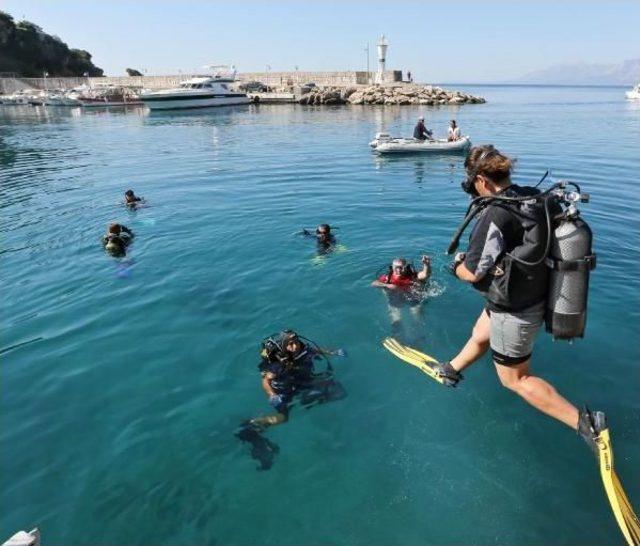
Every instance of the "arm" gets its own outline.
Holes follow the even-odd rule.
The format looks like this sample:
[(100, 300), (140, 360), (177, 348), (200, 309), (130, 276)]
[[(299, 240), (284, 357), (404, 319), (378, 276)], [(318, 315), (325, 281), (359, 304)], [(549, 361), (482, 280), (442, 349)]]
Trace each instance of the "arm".
[(390, 283), (385, 283), (379, 280), (376, 280), (371, 283), (372, 288), (373, 287), (377, 287), (386, 289), (391, 290), (397, 290), (398, 288), (397, 286)]
[(508, 229), (509, 213), (498, 207), (489, 207), (482, 215), (474, 227), (466, 254), (458, 259), (459, 263), (455, 268), (455, 275), (461, 280), (472, 283), (477, 283), (490, 273), (506, 251), (506, 245), (504, 233)]
[(268, 397), (274, 396), (275, 392), (271, 386), (270, 381), (276, 377), (273, 373), (268, 372), (263, 374), (262, 381), (262, 387)]
[(422, 262), (423, 266), (422, 270), (417, 273), (417, 280), (422, 283), (426, 282), (430, 278), (431, 274), (431, 264), (429, 256), (422, 256)]

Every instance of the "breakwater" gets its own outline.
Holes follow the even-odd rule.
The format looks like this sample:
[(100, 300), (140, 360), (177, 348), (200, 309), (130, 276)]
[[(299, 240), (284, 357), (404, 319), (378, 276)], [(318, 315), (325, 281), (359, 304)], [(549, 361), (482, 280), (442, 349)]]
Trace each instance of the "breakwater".
[[(180, 82), (193, 77), (204, 76), (208, 74), (179, 74), (175, 75), (145, 76), (69, 77), (27, 78), (16, 77), (0, 78), (0, 94), (10, 94), (22, 89), (70, 89), (84, 85), (95, 86), (96, 84), (151, 89), (163, 89), (177, 86)], [(237, 74), (237, 80), (241, 82), (258, 81), (270, 87), (290, 87), (299, 86), (312, 82), (319, 86), (337, 86), (366, 85), (373, 81), (375, 73), (363, 71), (343, 71), (327, 72), (305, 71), (295, 71), (293, 72), (249, 72)], [(402, 71), (391, 70), (383, 73), (383, 81), (391, 83), (402, 81)]]
[(302, 95), (298, 101), (301, 104), (353, 104), (360, 105), (364, 104), (379, 105), (436, 105), (474, 103), (485, 103), (484, 98), (453, 90), (448, 90), (429, 85), (405, 84), (393, 85), (354, 86), (345, 88), (333, 87), (313, 89), (308, 93)]

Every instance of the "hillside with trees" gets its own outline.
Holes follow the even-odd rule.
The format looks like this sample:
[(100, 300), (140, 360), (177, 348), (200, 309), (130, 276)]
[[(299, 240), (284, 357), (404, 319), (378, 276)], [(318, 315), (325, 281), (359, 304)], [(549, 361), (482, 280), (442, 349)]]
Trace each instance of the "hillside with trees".
[(45, 72), (50, 76), (81, 76), (86, 73), (90, 76), (104, 76), (103, 70), (93, 64), (91, 54), (85, 50), (71, 49), (59, 37), (47, 34), (39, 26), (27, 21), (15, 22), (12, 16), (7, 13), (0, 11), (0, 72), (9, 73), (15, 73), (23, 77), (42, 77)]

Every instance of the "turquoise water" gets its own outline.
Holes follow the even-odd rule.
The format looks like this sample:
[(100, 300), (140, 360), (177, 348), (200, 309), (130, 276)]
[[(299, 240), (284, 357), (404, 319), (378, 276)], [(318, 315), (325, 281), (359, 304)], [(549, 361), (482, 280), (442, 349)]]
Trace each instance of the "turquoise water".
[[(468, 203), (460, 190), (461, 156), (375, 158), (366, 146), (377, 130), (408, 134), (419, 112), (441, 134), (452, 115), (477, 144), (490, 142), (517, 158), (516, 182), (535, 182), (548, 167), (556, 178), (572, 178), (593, 196), (582, 208), (594, 231), (599, 265), (592, 278), (587, 337), (570, 345), (539, 336), (532, 366), (572, 401), (608, 411), (619, 473), (633, 504), (640, 508), (639, 221), (640, 107), (624, 101), (622, 88), (466, 88), (486, 96), (488, 104), (435, 108), (253, 106), (151, 115), (143, 109), (81, 111), (15, 107), (0, 110), (2, 301), (0, 432), (1, 443), (0, 538), (38, 524), (48, 544), (80, 545), (517, 544), (622, 544), (590, 452), (569, 429), (541, 415), (500, 386), (488, 357), (474, 365), (459, 389), (444, 389), (386, 352), (379, 343), (391, 329), (384, 296), (368, 286), (376, 271), (398, 254), (416, 259), (423, 251), (434, 255), (436, 283), (420, 319), (405, 316), (406, 335), (435, 357), (448, 358), (463, 344), (483, 304), (478, 294), (446, 274), (444, 250)], [(289, 326), (327, 347), (346, 347), (350, 358), (333, 362), (337, 378), (349, 396), (311, 409), (294, 408), (290, 422), (266, 435), (280, 447), (271, 470), (259, 472), (248, 448), (233, 435), (240, 420), (269, 411), (256, 367), (261, 337)], [(103, 253), (99, 239), (110, 221), (121, 221), (137, 233), (126, 265)], [(294, 233), (323, 221), (339, 226), (339, 239), (348, 249), (317, 261), (313, 242)], [(130, 186), (151, 206), (132, 213), (117, 203)]]

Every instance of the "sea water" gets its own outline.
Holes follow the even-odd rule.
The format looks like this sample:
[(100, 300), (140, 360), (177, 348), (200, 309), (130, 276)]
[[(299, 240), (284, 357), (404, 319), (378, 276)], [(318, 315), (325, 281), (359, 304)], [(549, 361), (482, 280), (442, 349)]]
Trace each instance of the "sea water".
[[(402, 107), (261, 105), (156, 114), (142, 108), (89, 110), (24, 107), (0, 108), (2, 327), (0, 373), (0, 519), (0, 538), (37, 524), (51, 545), (227, 545), (620, 544), (622, 539), (606, 499), (594, 458), (574, 432), (540, 413), (500, 386), (488, 356), (467, 371), (459, 389), (446, 389), (385, 351), (380, 341), (392, 331), (385, 296), (369, 284), (396, 255), (415, 260), (424, 252), (433, 256), (434, 283), (420, 316), (404, 315), (403, 334), (422, 350), (441, 359), (451, 358), (464, 343), (482, 306), (481, 296), (446, 273), (446, 247), (469, 202), (458, 186), (463, 176), (463, 155), (377, 157), (367, 146), (378, 130), (408, 136), (419, 114), (441, 136), (452, 117), (476, 144), (491, 143), (517, 160), (514, 182), (531, 185), (549, 168), (554, 179), (576, 180), (592, 199), (580, 208), (594, 231), (598, 265), (592, 275), (586, 338), (570, 344), (539, 334), (531, 367), (573, 402), (606, 411), (611, 425), (616, 467), (634, 506), (640, 507), (640, 296), (640, 185), (640, 105), (626, 101), (621, 88), (470, 87), (465, 90), (486, 96), (487, 104), (452, 107)], [(249, 446), (234, 436), (241, 421), (270, 411), (257, 368), (261, 338), (290, 327), (325, 347), (347, 349), (350, 357), (333, 361), (335, 376), (348, 396), (307, 410), (294, 406), (289, 423), (264, 434), (277, 448), (271, 469), (258, 471)], [(126, 261), (106, 256), (99, 241), (109, 222), (122, 222), (136, 233)], [(323, 221), (334, 225), (342, 250), (318, 260), (314, 241), (296, 234)], [(132, 212), (121, 205), (124, 190), (131, 188), (146, 198), (148, 206)]]

